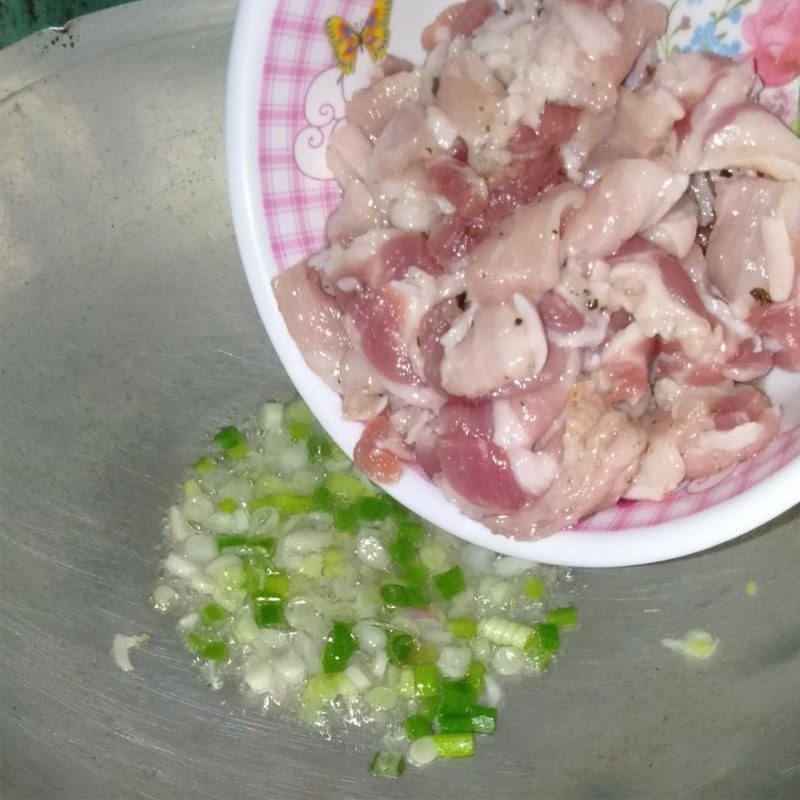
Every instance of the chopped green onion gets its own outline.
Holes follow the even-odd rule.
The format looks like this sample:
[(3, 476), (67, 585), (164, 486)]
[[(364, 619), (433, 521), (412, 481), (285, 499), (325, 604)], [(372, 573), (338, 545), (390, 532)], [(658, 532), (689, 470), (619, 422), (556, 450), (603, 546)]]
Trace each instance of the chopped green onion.
[(711, 657), (719, 644), (719, 640), (711, 636), (708, 632), (702, 630), (694, 629), (688, 632), (682, 640), (666, 639), (662, 639), (662, 644), (669, 649), (677, 651), (688, 657), (699, 660), (705, 660)]
[(311, 709), (319, 709), (327, 703), (333, 701), (339, 693), (341, 685), (341, 674), (333, 674), (319, 673), (308, 678), (302, 692), (302, 700), (304, 705)]
[(183, 493), (186, 498), (197, 496), (200, 492), (199, 484), (193, 479), (189, 479), (184, 482), (183, 487)]
[(531, 600), (541, 600), (545, 594), (544, 586), (541, 577), (536, 576), (532, 576), (527, 578), (524, 585), (524, 589), (526, 597)]
[(573, 628), (577, 623), (577, 612), (575, 606), (568, 606), (550, 610), (547, 615), (547, 621), (552, 624), (560, 628)]
[(745, 592), (747, 596), (752, 597), (756, 595), (757, 591), (757, 584), (755, 580), (751, 579), (752, 580), (748, 580), (745, 586)]
[(289, 595), (289, 576), (285, 573), (265, 574), (261, 580), (260, 594), (266, 599), (276, 599), (285, 600)]
[(415, 645), (415, 640), (411, 635), (401, 632), (393, 632), (389, 634), (387, 644), (387, 652), (390, 663), (397, 664), (403, 664), (408, 663)]
[(372, 522), (379, 521), (385, 518), (389, 513), (389, 507), (382, 497), (366, 496), (356, 502), (356, 513), (359, 519), (363, 521)]
[(474, 620), (467, 618), (458, 618), (447, 621), (451, 633), (457, 638), (464, 639), (470, 639), (475, 637), (477, 633), (477, 625)]
[(358, 522), (358, 518), (354, 507), (347, 507), (345, 508), (337, 509), (333, 511), (333, 523), (336, 530), (343, 533), (355, 534)]
[(312, 505), (315, 510), (324, 511), (332, 511), (334, 507), (334, 500), (332, 494), (323, 486), (321, 486), (316, 489), (312, 495)]
[(556, 625), (548, 623), (542, 623), (537, 626), (537, 632), (542, 650), (546, 653), (556, 654), (560, 648), (560, 639), (558, 627)]
[(186, 642), (189, 647), (196, 652), (199, 657), (208, 661), (223, 661), (228, 659), (228, 646), (226, 642), (222, 641), (206, 641), (195, 634), (191, 633), (186, 636)]
[(536, 631), (531, 627), (502, 617), (491, 617), (480, 620), (478, 627), (478, 633), (493, 644), (514, 646), (520, 649), (525, 649), (531, 639), (535, 637)]
[(475, 706), (471, 711), (471, 720), (473, 732), (481, 734), (490, 734), (495, 732), (497, 721), (497, 709), (483, 706)]
[(308, 437), (307, 446), (307, 451), (310, 463), (318, 463), (327, 459), (333, 454), (333, 443), (326, 435), (315, 433)]
[(416, 714), (406, 718), (404, 722), (404, 730), (409, 741), (414, 741), (425, 736), (429, 735), (433, 732), (430, 718), (422, 714)]
[(351, 631), (351, 625), (340, 621), (335, 621), (329, 634), (323, 651), (322, 662), (324, 672), (328, 674), (343, 672), (352, 656), (358, 648), (357, 642)]
[(282, 626), (285, 622), (284, 604), (282, 600), (273, 599), (269, 599), (256, 603), (254, 611), (254, 618), (258, 627), (271, 627)]
[(272, 537), (260, 536), (262, 537), (249, 537), (246, 541), (246, 547), (255, 548), (265, 551), (269, 555), (273, 555), (276, 547), (276, 540)]
[(302, 400), (298, 399), (288, 403), (285, 407), (284, 412), (284, 420), (301, 422), (310, 425), (315, 424), (315, 417), (307, 405)]
[(422, 523), (413, 521), (404, 520), (398, 523), (398, 535), (417, 547), (422, 541), (424, 531)]
[(306, 513), (312, 510), (313, 506), (313, 500), (311, 496), (286, 493), (277, 493), (270, 495), (256, 498), (250, 502), (249, 506), (251, 511), (266, 507), (272, 507), (285, 514), (290, 515)]
[(234, 426), (228, 426), (223, 428), (214, 436), (214, 440), (226, 454), (235, 460), (241, 460), (249, 453), (249, 446), (243, 434)]
[(416, 562), (412, 562), (402, 566), (400, 571), (405, 582), (409, 585), (417, 587), (423, 594), (428, 580), (428, 571), (424, 566)]
[(472, 689), (472, 684), (466, 679), (460, 680), (450, 680), (442, 681), (439, 696), (439, 706), (441, 713), (458, 715), (467, 714), (473, 705), (475, 700), (475, 695)]
[(237, 510), (239, 506), (237, 502), (231, 498), (227, 497), (220, 500), (218, 504), (218, 509), (221, 513), (228, 514), (233, 514)]
[(288, 420), (288, 428), (290, 439), (293, 443), (303, 442), (307, 442), (312, 435), (313, 435), (314, 429), (312, 424), (307, 423), (296, 420)]
[(368, 490), (364, 483), (354, 476), (347, 474), (338, 472), (334, 472), (327, 475), (323, 483), (323, 485), (331, 494), (339, 505), (351, 505), (367, 494)]
[(227, 618), (228, 614), (221, 606), (216, 603), (208, 603), (203, 609), (201, 613), (201, 617), (204, 622), (208, 624), (213, 624), (221, 621)]
[(380, 777), (397, 778), (402, 774), (405, 764), (404, 756), (396, 755), (383, 751), (379, 751), (372, 760), (371, 771), (372, 775)]
[(346, 562), (344, 551), (339, 548), (329, 548), (323, 552), (323, 575), (328, 578), (342, 578), (346, 574), (345, 567)]
[(386, 584), (381, 586), (380, 593), (383, 603), (388, 607), (423, 607), (427, 604), (420, 588), (416, 586), (405, 586), (398, 584)]
[(416, 560), (417, 554), (413, 542), (399, 534), (389, 546), (388, 551), (394, 561), (401, 566), (410, 564)]
[(438, 648), (430, 642), (417, 642), (414, 647), (410, 655), (410, 662), (414, 664), (427, 664), (438, 662), (439, 653)]
[(435, 664), (420, 664), (415, 666), (413, 671), (415, 691), (419, 697), (426, 698), (433, 697), (438, 692), (440, 681), (439, 671)]
[(475, 751), (475, 743), (473, 733), (453, 734), (440, 733), (436, 734), (432, 737), (436, 747), (437, 754), (442, 757), (448, 758), (467, 757), (474, 755)]
[(248, 537), (241, 535), (219, 535), (216, 540), (217, 548), (220, 552), (227, 549), (231, 549), (245, 547), (248, 545)]
[(450, 599), (458, 595), (466, 589), (466, 583), (460, 566), (456, 566), (445, 572), (434, 576), (434, 582), (442, 595), (446, 599)]
[(485, 666), (481, 661), (473, 660), (469, 665), (465, 679), (469, 684), (473, 695), (477, 697), (483, 692), (485, 685)]
[(202, 457), (196, 461), (194, 465), (194, 470), (202, 475), (213, 470), (217, 463), (210, 457)]
[(473, 728), (472, 721), (470, 716), (465, 714), (444, 714), (437, 717), (438, 727), (439, 733), (446, 734), (456, 734), (473, 733)]

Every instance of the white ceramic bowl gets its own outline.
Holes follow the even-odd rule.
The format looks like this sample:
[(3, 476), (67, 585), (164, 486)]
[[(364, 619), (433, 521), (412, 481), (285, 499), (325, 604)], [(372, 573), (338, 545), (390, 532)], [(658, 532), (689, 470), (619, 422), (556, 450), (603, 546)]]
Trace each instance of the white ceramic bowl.
[[(343, 116), (345, 98), (365, 82), (370, 60), (361, 54), (355, 73), (341, 81), (322, 31), (323, 20), (336, 12), (358, 24), (369, 12), (368, 0), (241, 0), (229, 64), (226, 113), (229, 180), (235, 228), (250, 287), (267, 332), (292, 381), (330, 435), (351, 455), (362, 425), (342, 420), (339, 398), (305, 364), (280, 315), (269, 283), (273, 275), (323, 246), (324, 220), (339, 196), (325, 164), (324, 151), (328, 136)], [(791, 426), (758, 456), (724, 474), (685, 485), (661, 503), (625, 503), (599, 513), (571, 529), (538, 541), (519, 541), (499, 536), (459, 512), (434, 485), (408, 469), (398, 484), (386, 487), (397, 499), (424, 518), (466, 540), (493, 550), (547, 563), (594, 567), (632, 565), (666, 560), (707, 549), (745, 533), (800, 501), (800, 391), (796, 376), (772, 374), (769, 381), (770, 392), (784, 400), (785, 416)], [(733, 56), (759, 43), (741, 42), (742, 18), (757, 13), (761, 0), (746, 0), (730, 12), (727, 0), (678, 0), (673, 5), (667, 34), (660, 48), (712, 49)], [(423, 54), (418, 42), (421, 27), (448, 3), (444, 0), (423, 4), (408, 0), (395, 0), (391, 23), (391, 52), (418, 62)], [(768, 100), (777, 109), (797, 109), (797, 81), (792, 85), (768, 90)], [(784, 0), (764, 0), (775, 6)]]

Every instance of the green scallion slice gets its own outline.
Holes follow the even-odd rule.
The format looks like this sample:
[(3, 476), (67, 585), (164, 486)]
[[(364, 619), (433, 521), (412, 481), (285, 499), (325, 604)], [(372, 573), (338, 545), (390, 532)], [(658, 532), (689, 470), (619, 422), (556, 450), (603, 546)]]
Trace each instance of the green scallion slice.
[(358, 648), (357, 642), (351, 631), (351, 625), (340, 621), (335, 621), (329, 634), (323, 652), (322, 659), (323, 671), (327, 674), (343, 672), (352, 656)]
[(461, 569), (458, 565), (449, 570), (434, 576), (434, 582), (444, 599), (450, 599), (458, 595), (466, 589), (466, 583)]
[(282, 600), (272, 599), (256, 602), (254, 610), (254, 618), (258, 626), (263, 628), (284, 626), (285, 622), (284, 604)]
[(228, 426), (223, 428), (214, 436), (214, 440), (227, 455), (235, 460), (240, 460), (246, 457), (249, 451), (249, 446), (245, 438), (239, 429), (234, 426)]
[(432, 736), (437, 752), (440, 757), (449, 758), (468, 757), (474, 755), (475, 751), (475, 742), (473, 733), (452, 734), (440, 733)]
[(201, 613), (201, 617), (204, 622), (208, 624), (214, 624), (226, 619), (228, 615), (226, 611), (221, 606), (216, 603), (208, 603), (203, 609)]
[(433, 732), (431, 720), (428, 716), (421, 714), (416, 714), (406, 718), (404, 722), (404, 730), (409, 741), (414, 741), (425, 736), (429, 735)]
[(380, 751), (374, 756), (371, 766), (371, 772), (373, 776), (389, 778), (397, 778), (402, 774), (405, 764), (405, 760), (403, 756), (397, 755), (384, 751)]
[(547, 615), (547, 621), (559, 628), (571, 628), (577, 626), (577, 609), (573, 606), (568, 606), (550, 610)]

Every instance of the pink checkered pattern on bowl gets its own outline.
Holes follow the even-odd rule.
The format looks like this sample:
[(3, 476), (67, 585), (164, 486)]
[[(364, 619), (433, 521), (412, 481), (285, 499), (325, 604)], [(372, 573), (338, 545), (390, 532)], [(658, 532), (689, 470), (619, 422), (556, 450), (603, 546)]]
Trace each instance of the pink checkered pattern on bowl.
[[(273, 256), (278, 270), (285, 269), (325, 246), (325, 220), (338, 203), (339, 195), (335, 182), (307, 176), (301, 169), (295, 156), (295, 140), (309, 124), (306, 114), (306, 100), (312, 82), (332, 65), (331, 53), (322, 28), (323, 21), (334, 13), (354, 22), (367, 16), (370, 0), (279, 0), (274, 13), (264, 62), (258, 125), (259, 158), (263, 206)], [(584, 531), (617, 531), (660, 524), (702, 511), (738, 495), (778, 470), (800, 454), (800, 429), (796, 428), (780, 435), (758, 455), (730, 471), (706, 481), (688, 483), (660, 503), (622, 501), (615, 507), (596, 514), (574, 527)], [(325, 144), (320, 135), (319, 148)]]

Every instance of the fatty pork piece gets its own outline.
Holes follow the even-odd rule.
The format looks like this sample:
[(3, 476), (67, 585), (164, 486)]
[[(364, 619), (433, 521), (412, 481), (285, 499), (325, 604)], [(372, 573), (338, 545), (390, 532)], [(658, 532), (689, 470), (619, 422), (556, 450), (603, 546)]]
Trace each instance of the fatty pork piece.
[(675, 126), (674, 154), (681, 167), (688, 172), (738, 168), (754, 170), (781, 180), (800, 181), (800, 139), (776, 117), (754, 102), (755, 74), (752, 61), (734, 63), (713, 55), (693, 53), (673, 56), (657, 69), (654, 82), (676, 96), (685, 109), (685, 115)]
[(499, 145), (505, 143), (504, 133), (513, 132), (512, 126), (519, 120), (534, 127), (546, 101), (593, 110), (597, 114), (614, 105), (619, 86), (645, 48), (663, 32), (667, 16), (663, 6), (650, 0), (626, 0), (616, 3), (601, 0), (597, 2), (545, 2), (537, 8), (533, 4), (524, 2), (513, 5), (509, 15), (493, 17), (475, 32), (472, 47), (508, 88), (508, 97), (503, 99), (501, 119), (490, 123), (490, 134)]
[(655, 386), (656, 408), (642, 419), (641, 424), (648, 440), (639, 471), (625, 495), (628, 499), (660, 501), (685, 479), (704, 478), (745, 460), (760, 450), (778, 433), (779, 413), (770, 406), (765, 396), (753, 387), (744, 385), (734, 386), (731, 382), (717, 387), (690, 388), (682, 386), (669, 379), (660, 379)]
[(468, 298), (484, 303), (498, 302), (509, 299), (517, 292), (530, 296), (547, 291), (558, 283), (561, 263), (560, 250), (562, 220), (568, 211), (581, 205), (585, 195), (582, 189), (570, 183), (546, 191), (536, 202), (520, 206), (503, 222), (495, 233), (476, 247), (468, 257), (466, 271)]
[(294, 341), (307, 365), (334, 390), (339, 391), (340, 365), (342, 357), (351, 347), (340, 313), (332, 298), (323, 290), (318, 272), (302, 263), (280, 273), (272, 280), (272, 288), (281, 314)]
[(782, 303), (797, 295), (798, 269), (800, 262), (800, 185), (759, 178), (742, 178), (734, 180), (721, 180), (716, 183), (716, 222), (709, 239), (706, 257), (710, 279), (727, 301), (745, 313), (755, 301), (753, 294), (769, 297), (773, 302)]
[(547, 360), (548, 346), (541, 320), (535, 305), (520, 294), (514, 294), (510, 300), (490, 305), (473, 304), (457, 318), (442, 339), (444, 351), (440, 367), (441, 385), (451, 395), (470, 398), (480, 397), (511, 382), (535, 376), (542, 368)]
[(638, 423), (623, 412), (612, 408), (606, 399), (596, 391), (590, 380), (575, 385), (569, 402), (563, 438), (563, 454), (558, 473), (544, 492), (513, 512), (487, 518), (485, 522), (494, 532), (522, 539), (540, 538), (574, 524), (592, 511), (612, 505), (628, 490), (635, 476), (647, 442), (646, 435)]
[(601, 258), (616, 252), (621, 245), (637, 233), (659, 222), (683, 195), (688, 185), (688, 175), (684, 174), (666, 157), (655, 159), (622, 159), (606, 166), (602, 176), (586, 193), (586, 200), (567, 222), (564, 232), (564, 243), (568, 254), (590, 258)]

